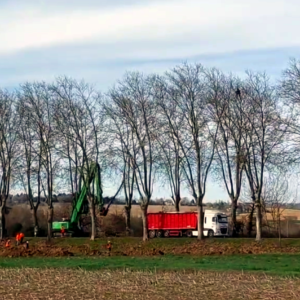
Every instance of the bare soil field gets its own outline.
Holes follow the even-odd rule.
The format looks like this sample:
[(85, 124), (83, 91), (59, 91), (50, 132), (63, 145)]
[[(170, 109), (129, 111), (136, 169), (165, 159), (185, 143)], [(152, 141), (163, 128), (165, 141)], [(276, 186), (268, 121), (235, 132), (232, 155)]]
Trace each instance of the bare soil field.
[[(283, 220), (286, 220), (284, 219), (289, 218), (295, 220), (300, 220), (300, 210), (292, 209), (283, 209), (280, 213), (282, 221)], [(273, 220), (272, 214), (270, 213), (266, 213), (265, 218), (270, 221)], [(248, 215), (246, 214), (242, 214), (238, 215), (238, 217), (239, 219)]]
[(113, 271), (91, 271), (62, 269), (58, 270), (50, 269), (0, 269), (0, 299), (39, 299), (48, 300), (52, 299), (59, 300), (68, 299), (79, 300), (84, 299), (88, 300), (97, 299), (151, 299), (156, 300), (167, 299), (200, 299), (204, 300), (219, 299), (225, 300), (230, 299), (252, 299), (275, 300), (283, 299), (287, 300), (294, 299), (299, 299), (300, 291), (300, 279), (282, 278), (256, 274), (243, 274), (239, 272), (232, 273), (200, 272), (187, 273), (183, 272), (145, 272), (117, 270)]
[[(129, 238), (116, 238), (110, 239), (112, 246), (111, 256), (160, 256), (169, 254), (174, 255), (208, 256), (217, 255), (254, 254), (287, 253), (300, 253), (300, 249), (299, 240), (288, 239), (283, 241), (279, 246), (277, 239), (269, 239), (259, 244), (251, 239), (216, 239), (200, 241), (196, 239), (181, 238), (175, 239), (154, 239), (144, 243), (138, 238)], [(61, 238), (53, 239), (52, 243), (48, 243), (43, 239), (29, 239), (29, 249), (25, 249), (24, 245), (13, 246), (7, 250), (4, 246), (4, 241), (0, 242), (0, 257), (51, 257), (84, 256), (106, 256), (109, 254), (106, 248), (107, 239), (100, 239), (94, 242), (88, 239), (66, 238)]]

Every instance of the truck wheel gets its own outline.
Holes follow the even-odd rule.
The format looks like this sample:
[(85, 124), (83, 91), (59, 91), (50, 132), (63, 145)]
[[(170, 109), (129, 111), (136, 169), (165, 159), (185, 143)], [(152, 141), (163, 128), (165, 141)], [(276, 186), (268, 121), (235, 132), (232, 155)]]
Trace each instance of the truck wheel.
[(160, 230), (158, 230), (156, 234), (157, 238), (161, 238), (163, 236), (163, 232)]
[(208, 233), (208, 237), (210, 238), (214, 237), (214, 231), (213, 230), (209, 230)]
[(186, 236), (190, 238), (191, 237), (193, 236), (192, 232), (193, 231), (189, 230), (186, 232)]
[(164, 237), (168, 238), (170, 233), (169, 230), (166, 230), (164, 233)]
[(152, 230), (148, 232), (149, 238), (155, 238), (156, 234), (155, 230)]

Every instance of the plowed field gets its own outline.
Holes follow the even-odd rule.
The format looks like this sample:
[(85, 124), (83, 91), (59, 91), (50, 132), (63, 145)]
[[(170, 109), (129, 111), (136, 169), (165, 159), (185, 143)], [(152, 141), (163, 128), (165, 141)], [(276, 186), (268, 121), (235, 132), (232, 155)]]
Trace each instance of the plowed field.
[(91, 242), (87, 239), (55, 239), (50, 243), (40, 240), (33, 240), (29, 244), (29, 249), (25, 249), (24, 245), (15, 246), (13, 245), (8, 250), (4, 246), (4, 242), (0, 242), (0, 257), (33, 257), (31, 256), (48, 257), (81, 256), (159, 256), (167, 254), (178, 255), (206, 256), (217, 255), (248, 254), (288, 253), (300, 253), (300, 246), (292, 241), (283, 243), (280, 247), (278, 242), (273, 240), (267, 240), (261, 243), (258, 243), (252, 240), (209, 240), (203, 241), (179, 239), (175, 241), (167, 240), (153, 240), (145, 243), (138, 239), (121, 239), (115, 238), (112, 242), (112, 250), (110, 254), (105, 247), (106, 241), (102, 240)]

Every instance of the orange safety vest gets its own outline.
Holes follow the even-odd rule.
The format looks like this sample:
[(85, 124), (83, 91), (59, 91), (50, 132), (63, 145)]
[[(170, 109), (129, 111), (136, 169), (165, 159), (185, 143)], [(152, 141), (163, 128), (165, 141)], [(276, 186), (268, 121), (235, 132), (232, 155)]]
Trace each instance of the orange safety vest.
[(16, 241), (19, 241), (20, 239), (20, 234), (17, 234), (16, 237)]
[(24, 238), (24, 234), (22, 233), (19, 234), (19, 239), (22, 240), (20, 239)]

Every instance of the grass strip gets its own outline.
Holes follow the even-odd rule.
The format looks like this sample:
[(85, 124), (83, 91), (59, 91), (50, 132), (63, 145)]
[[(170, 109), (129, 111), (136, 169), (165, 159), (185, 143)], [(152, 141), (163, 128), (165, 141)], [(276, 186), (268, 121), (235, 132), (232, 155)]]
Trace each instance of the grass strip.
[(220, 256), (195, 257), (187, 256), (175, 256), (169, 255), (157, 257), (66, 257), (61, 257), (57, 258), (53, 257), (41, 258), (43, 257), (17, 258), (0, 258), (0, 268), (78, 268), (86, 270), (113, 269), (148, 270), (197, 270), (230, 271), (252, 271), (275, 275), (294, 276), (300, 276), (300, 254), (264, 254), (260, 255), (242, 255)]

